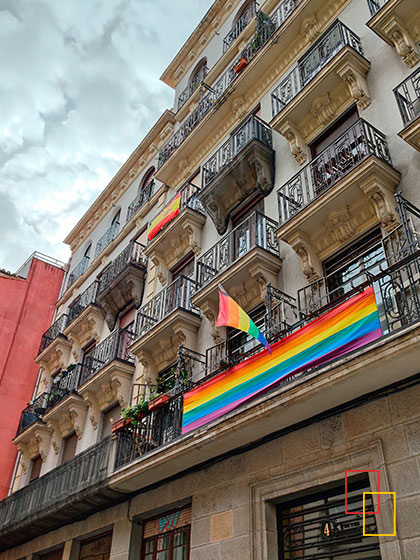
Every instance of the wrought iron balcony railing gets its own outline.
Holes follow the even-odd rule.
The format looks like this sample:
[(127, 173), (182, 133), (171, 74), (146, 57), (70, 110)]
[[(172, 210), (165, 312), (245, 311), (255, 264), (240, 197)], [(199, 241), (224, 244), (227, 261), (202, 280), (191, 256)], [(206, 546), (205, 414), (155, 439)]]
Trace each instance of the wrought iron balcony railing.
[(98, 279), (98, 285), (97, 296), (103, 293), (128, 266), (133, 265), (146, 269), (147, 267), (147, 257), (143, 254), (144, 246), (137, 242), (133, 241), (99, 274)]
[(270, 38), (283, 24), (291, 15), (302, 0), (282, 0), (269, 18), (262, 13), (257, 22), (257, 29), (243, 50), (224, 73), (207, 89), (211, 90), (201, 98), (197, 106), (161, 150), (159, 154), (158, 169), (167, 161), (172, 154), (184, 140), (190, 134), (206, 115), (238, 75), (233, 69), (243, 57), (250, 63), (256, 55), (264, 46)]
[(272, 132), (269, 126), (253, 114), (247, 120), (217, 151), (213, 156), (202, 165), (202, 174), (203, 188), (207, 186), (250, 142), (255, 139), (267, 146), (272, 147)]
[(175, 280), (139, 309), (137, 313), (136, 326), (135, 328), (136, 338), (142, 337), (156, 325), (162, 321), (174, 311), (178, 309), (182, 309), (188, 311), (195, 311), (191, 303), (191, 297), (194, 293), (196, 288), (196, 284), (194, 280), (180, 274)]
[(51, 409), (71, 393), (76, 391), (79, 384), (80, 376), (82, 371), (81, 364), (78, 364), (68, 370), (64, 370), (56, 377), (52, 381), (52, 385), (48, 394), (47, 404), (45, 412)]
[(111, 439), (107, 437), (97, 444), (78, 454), (73, 458), (62, 465), (57, 467), (0, 502), (0, 526), (2, 532), (11, 526), (21, 523), (26, 519), (45, 510), (54, 506), (58, 509), (71, 507), (71, 503), (77, 498), (77, 494), (83, 491), (87, 491), (107, 478), (107, 472)]
[(42, 336), (38, 352), (38, 355), (45, 350), (50, 343), (63, 333), (68, 321), (67, 313), (59, 317), (49, 328)]
[(412, 121), (420, 116), (420, 68), (419, 68), (411, 74), (407, 79), (394, 89), (394, 93), (398, 104), (402, 119), (405, 126)]
[(116, 238), (119, 232), (120, 228), (120, 223), (115, 221), (108, 229), (99, 240), (96, 245), (95, 250), (95, 258)]
[(133, 216), (137, 213), (139, 209), (145, 205), (150, 199), (154, 193), (155, 187), (155, 180), (151, 179), (141, 190), (138, 194), (136, 198), (130, 204), (128, 208), (127, 213), (126, 222), (129, 222)]
[(16, 435), (17, 436), (25, 430), (31, 425), (38, 421), (42, 421), (42, 417), (47, 407), (49, 393), (43, 393), (35, 399), (22, 411)]
[(95, 302), (97, 293), (98, 283), (97, 281), (94, 281), (87, 289), (78, 296), (75, 299), (69, 307), (67, 312), (68, 316), (67, 325), (68, 325), (81, 314), (83, 310), (87, 308), (90, 304)]
[(255, 212), (225, 236), (217, 243), (197, 260), (197, 287), (200, 289), (207, 284), (254, 248), (259, 247), (279, 257), (279, 241), (275, 233), (278, 225), (275, 221), (258, 212)]
[(133, 341), (134, 333), (126, 329), (117, 329), (85, 355), (81, 369), (81, 374), (79, 380), (79, 386), (91, 378), (103, 368), (115, 360), (121, 360), (127, 362), (134, 362), (134, 358), (129, 351), (129, 347)]
[(271, 95), (272, 109), (272, 114), (273, 118), (283, 110), (311, 81), (339, 52), (347, 46), (350, 46), (363, 56), (362, 44), (360, 38), (341, 22), (337, 22), (332, 28), (323, 35), (298, 63), (296, 67), (286, 76), (274, 90)]
[(257, 9), (257, 4), (254, 0), (248, 7), (225, 37), (223, 41), (223, 52), (225, 52), (229, 49), (232, 44), (254, 17), (256, 13)]
[(374, 155), (391, 165), (391, 158), (385, 136), (374, 127), (362, 119), (360, 119), (314, 159), (302, 169), (278, 190), (278, 200), (280, 224), (286, 222), (308, 205), (369, 157)]
[(204, 79), (208, 72), (208, 66), (203, 66), (183, 91), (178, 98), (177, 110), (179, 110), (193, 94), (194, 92)]
[(74, 267), (69, 275), (68, 281), (67, 284), (67, 289), (69, 289), (76, 281), (87, 269), (89, 265), (90, 259), (88, 256), (84, 256), (80, 262)]
[(381, 8), (387, 4), (389, 0), (368, 0), (368, 4), (371, 16), (373, 17)]

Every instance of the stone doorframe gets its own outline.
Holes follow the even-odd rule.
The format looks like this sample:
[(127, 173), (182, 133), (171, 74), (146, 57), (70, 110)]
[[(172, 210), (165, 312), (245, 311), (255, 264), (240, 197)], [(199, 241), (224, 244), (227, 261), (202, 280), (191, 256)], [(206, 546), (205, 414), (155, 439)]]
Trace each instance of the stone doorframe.
[[(389, 487), (386, 465), (381, 441), (377, 440), (366, 447), (353, 449), (347, 453), (336, 457), (331, 460), (312, 464), (284, 474), (266, 481), (253, 484), (250, 488), (251, 526), (251, 560), (269, 560), (278, 557), (276, 505), (281, 498), (287, 498), (294, 493), (328, 483), (342, 481), (344, 485), (345, 470), (380, 470), (381, 491), (393, 491)], [(379, 537), (382, 560), (402, 560), (401, 547), (397, 534), (393, 537)], [(392, 496), (381, 496), (381, 510), (387, 523), (393, 524), (393, 507)], [(377, 491), (377, 478), (375, 473), (369, 473), (369, 480), (372, 491)], [(381, 525), (381, 518), (378, 518), (378, 533), (388, 532)]]

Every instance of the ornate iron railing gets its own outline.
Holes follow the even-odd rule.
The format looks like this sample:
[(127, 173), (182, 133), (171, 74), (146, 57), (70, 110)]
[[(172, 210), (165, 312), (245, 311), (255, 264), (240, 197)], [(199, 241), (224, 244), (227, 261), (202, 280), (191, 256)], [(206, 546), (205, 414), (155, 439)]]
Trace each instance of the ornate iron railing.
[(84, 256), (80, 262), (74, 267), (69, 275), (67, 285), (67, 289), (69, 289), (80, 276), (82, 276), (87, 269), (89, 265), (90, 259), (90, 257), (86, 256)]
[(70, 507), (73, 499), (80, 491), (85, 491), (103, 481), (107, 478), (107, 472), (111, 439), (107, 437), (97, 444), (78, 454), (73, 458), (62, 465), (52, 470), (0, 502), (0, 527), (4, 530), (11, 526), (22, 522), (26, 519), (50, 507)]
[(208, 72), (208, 66), (203, 66), (183, 91), (178, 98), (177, 110), (179, 110), (193, 94), (194, 92), (204, 79)]
[(134, 362), (134, 358), (128, 350), (134, 338), (134, 333), (126, 329), (117, 329), (85, 355), (81, 369), (82, 370), (79, 381), (79, 385), (81, 385), (91, 378), (104, 367), (114, 360), (122, 360), (128, 362)]
[(144, 254), (144, 246), (137, 242), (133, 241), (99, 274), (98, 279), (98, 285), (97, 296), (103, 293), (111, 284), (125, 269), (131, 265), (134, 265), (144, 269), (147, 269), (147, 258)]
[(278, 225), (275, 221), (258, 212), (255, 212), (224, 237), (197, 260), (197, 287), (200, 289), (211, 281), (217, 276), (226, 270), (235, 262), (241, 258), (251, 250), (257, 247), (264, 249), (279, 257), (279, 241), (275, 233)]
[(385, 135), (361, 118), (314, 159), (302, 169), (278, 190), (278, 199), (280, 223), (285, 223), (359, 165), (363, 161), (373, 155), (392, 165), (391, 158)]
[(265, 318), (265, 335), (268, 340), (280, 332), (287, 333), (299, 318), (296, 298), (289, 295), (269, 284), (267, 287), (267, 294), (266, 298), (267, 308), (267, 312)]
[(257, 9), (257, 4), (254, 0), (244, 12), (229, 32), (225, 37), (223, 41), (223, 52), (225, 52), (229, 49), (232, 44), (254, 17), (256, 13)]
[(83, 310), (87, 308), (90, 304), (95, 302), (97, 291), (98, 283), (96, 279), (87, 289), (78, 296), (75, 299), (69, 307), (67, 312), (68, 316), (67, 325), (69, 325), (76, 317), (80, 315)]
[(136, 198), (129, 204), (127, 212), (126, 222), (129, 222), (133, 216), (137, 213), (139, 209), (145, 205), (151, 198), (154, 192), (155, 180), (152, 178), (139, 192)]
[(38, 352), (38, 355), (45, 350), (50, 343), (54, 340), (60, 335), (64, 336), (62, 334), (68, 322), (68, 318), (67, 313), (59, 317), (49, 328), (42, 336)]
[(42, 421), (42, 417), (47, 407), (49, 393), (44, 392), (30, 403), (26, 408), (22, 411), (16, 435), (17, 436), (29, 427), (29, 426), (38, 421)]
[(95, 248), (95, 258), (116, 238), (119, 232), (120, 226), (120, 222), (114, 222), (103, 235), (98, 241)]
[(163, 407), (155, 411), (149, 413), (134, 426), (130, 425), (124, 430), (117, 434), (117, 442), (115, 462), (115, 469), (117, 469), (149, 452), (150, 452), (169, 443), (181, 435), (183, 404), (183, 394), (173, 398)]
[(159, 154), (158, 169), (167, 161), (172, 154), (184, 140), (195, 128), (207, 114), (224, 93), (231, 83), (235, 80), (238, 75), (234, 70), (240, 59), (245, 57), (249, 64), (260, 50), (261, 50), (271, 37), (283, 24), (291, 15), (302, 0), (282, 0), (270, 17), (265, 16), (261, 11), (256, 15), (261, 14), (257, 22), (257, 29), (243, 50), (224, 73), (209, 87), (204, 88), (208, 91), (200, 100), (197, 106), (161, 150)]
[(254, 139), (269, 147), (272, 147), (272, 132), (270, 127), (263, 121), (254, 115), (251, 115), (245, 122), (202, 166), (202, 174), (203, 188), (207, 186), (223, 169), (227, 165)]
[(78, 386), (82, 370), (81, 364), (77, 364), (69, 369), (63, 371), (56, 377), (52, 381), (52, 385), (48, 394), (48, 398), (47, 402), (46, 411), (52, 408), (70, 394), (70, 393), (75, 392)]
[(348, 45), (354, 49), (363, 56), (362, 44), (360, 38), (341, 22), (337, 22), (332, 28), (323, 35), (298, 63), (296, 67), (284, 78), (281, 81), (271, 94), (272, 110), (272, 114), (273, 118), (296, 97), (315, 76), (344, 48)]
[(394, 94), (396, 98), (404, 125), (405, 126), (410, 122), (420, 116), (420, 68), (416, 69), (409, 77), (394, 89)]
[(162, 321), (170, 314), (177, 309), (183, 309), (187, 311), (195, 311), (191, 303), (191, 297), (194, 293), (196, 288), (196, 284), (194, 280), (185, 276), (181, 275), (138, 310), (135, 330), (136, 338), (142, 337), (156, 325)]
[(371, 16), (373, 17), (381, 8), (387, 4), (389, 0), (368, 0), (368, 4)]

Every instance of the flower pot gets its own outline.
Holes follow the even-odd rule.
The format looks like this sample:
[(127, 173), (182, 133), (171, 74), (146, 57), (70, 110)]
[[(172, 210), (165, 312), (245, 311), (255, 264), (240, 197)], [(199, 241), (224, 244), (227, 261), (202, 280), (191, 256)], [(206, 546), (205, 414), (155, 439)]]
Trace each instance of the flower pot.
[(129, 419), (121, 418), (120, 419), (112, 423), (111, 428), (112, 433), (117, 433), (124, 430), (127, 426), (129, 426), (131, 422)]
[(245, 68), (248, 63), (247, 59), (244, 57), (242, 57), (239, 61), (234, 67), (233, 69), (236, 74), (238, 74)]
[(162, 394), (154, 398), (149, 401), (149, 411), (151, 411), (156, 410), (164, 406), (169, 402), (170, 398), (168, 394)]

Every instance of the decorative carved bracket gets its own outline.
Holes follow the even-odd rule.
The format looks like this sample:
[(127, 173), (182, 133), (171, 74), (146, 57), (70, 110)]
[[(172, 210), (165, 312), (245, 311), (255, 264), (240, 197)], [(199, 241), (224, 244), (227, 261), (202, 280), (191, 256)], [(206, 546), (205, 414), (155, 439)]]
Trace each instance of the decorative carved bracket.
[(296, 252), (301, 260), (301, 268), (309, 283), (313, 282), (321, 278), (322, 275), (320, 261), (314, 248), (307, 237), (303, 232), (298, 231), (287, 241)]
[(399, 220), (394, 210), (395, 204), (395, 200), (392, 191), (379, 179), (381, 178), (374, 176), (376, 177), (371, 177), (360, 183), (360, 187), (363, 192), (371, 201), (374, 207), (378, 219), (384, 229), (389, 233), (399, 225)]
[(279, 130), (279, 133), (286, 138), (289, 143), (291, 153), (299, 165), (303, 165), (307, 159), (307, 147), (299, 133), (296, 127), (290, 122), (286, 121)]
[(414, 67), (420, 60), (419, 52), (418, 48), (409, 33), (405, 28), (401, 21), (400, 21), (393, 15), (385, 24), (382, 29), (384, 33), (397, 50), (397, 52), (405, 63), (410, 68)]
[(362, 110), (366, 109), (371, 103), (371, 99), (369, 95), (368, 88), (364, 75), (364, 70), (355, 63), (348, 61), (337, 69), (337, 73), (347, 85), (351, 96), (357, 104)]
[(331, 98), (328, 92), (327, 93), (313, 101), (311, 109), (311, 113), (318, 121), (321, 126), (326, 126), (333, 120), (336, 115), (335, 111), (333, 109)]
[(314, 41), (319, 36), (320, 32), (320, 26), (316, 16), (312, 16), (305, 19), (302, 23), (300, 29), (300, 34), (306, 38), (310, 43)]

